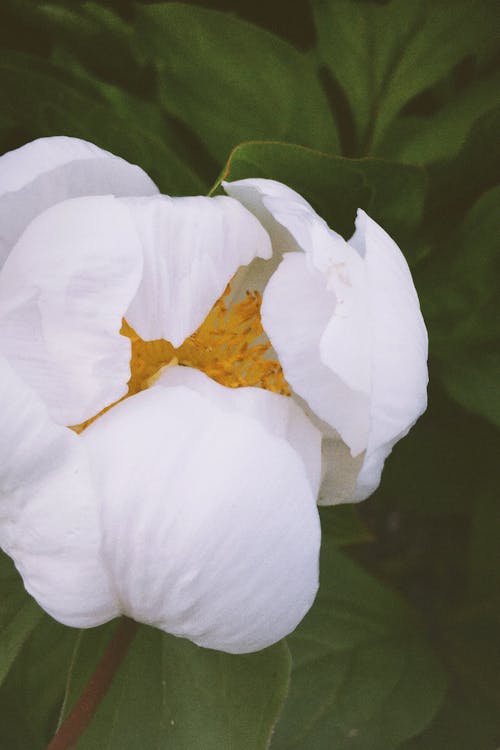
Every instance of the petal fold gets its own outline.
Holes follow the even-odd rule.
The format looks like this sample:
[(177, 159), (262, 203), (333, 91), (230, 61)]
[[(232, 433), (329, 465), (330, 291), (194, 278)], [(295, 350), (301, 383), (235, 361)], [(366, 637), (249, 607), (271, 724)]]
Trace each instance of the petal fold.
[[(360, 209), (355, 233), (349, 243), (335, 233), (301, 196), (285, 186), (270, 180), (244, 180), (225, 184), (226, 190), (239, 199), (260, 218), (273, 240), (273, 247), (283, 258), (264, 290), (262, 309), (263, 325), (279, 357), (285, 376), (297, 395), (304, 399), (318, 419), (325, 424), (325, 441), (331, 438), (332, 431), (339, 435), (351, 452), (341, 450), (334, 439), (324, 452), (325, 460), (330, 462), (324, 479), (323, 503), (329, 495), (333, 502), (365, 499), (378, 485), (384, 461), (397, 440), (404, 436), (426, 407), (427, 365), (427, 336), (411, 274), (405, 259), (395, 242)], [(333, 493), (334, 471), (339, 475), (338, 491)]]
[(130, 373), (130, 341), (119, 334), (124, 314), (139, 285), (142, 271), (142, 249), (133, 225), (125, 208), (111, 196), (74, 198), (59, 203), (34, 219), (16, 244), (0, 273), (0, 350), (18, 373), (41, 397), (48, 406), (51, 417), (59, 424), (76, 425), (91, 417), (125, 394)]
[(236, 199), (258, 218), (271, 237), (273, 251), (279, 259), (284, 252), (301, 249), (300, 245), (285, 225), (278, 221), (267, 205), (269, 200), (282, 201), (289, 206), (293, 206), (295, 210), (305, 212), (312, 211), (311, 207), (301, 195), (287, 186), (277, 181), (258, 178), (250, 178), (236, 181), (223, 181), (222, 185), (227, 194)]
[(312, 604), (318, 585), (319, 518), (302, 459), (287, 441), (269, 433), (258, 421), (235, 409), (219, 408), (218, 401), (184, 386), (161, 385), (131, 397), (100, 418), (82, 434), (90, 456), (96, 483), (103, 491), (104, 550), (125, 613), (138, 620), (189, 639), (202, 646), (237, 653), (252, 652), (274, 643), (292, 630)]
[(365, 460), (357, 481), (358, 499), (364, 499), (378, 486), (384, 462), (396, 442), (405, 436), (427, 406), (428, 373), (427, 368), (428, 338), (408, 264), (397, 245), (386, 232), (360, 209), (356, 221), (356, 230), (350, 243), (359, 252), (365, 263), (369, 291), (370, 331), (372, 350), (370, 420), (371, 425)]
[(110, 194), (116, 196), (139, 195), (152, 195), (158, 192), (157, 187), (142, 169), (84, 140), (63, 136), (54, 136), (35, 140), (0, 157), (0, 268), (24, 229), (34, 217), (56, 203), (73, 197)]
[(171, 387), (176, 386), (184, 386), (209, 399), (221, 409), (225, 411), (233, 411), (257, 420), (262, 427), (270, 434), (286, 440), (297, 452), (302, 459), (314, 497), (318, 493), (321, 475), (321, 433), (311, 422), (293, 399), (256, 387), (229, 388), (215, 382), (204, 373), (191, 367), (169, 366), (162, 373), (155, 383), (155, 386)]
[(123, 204), (127, 206), (141, 239), (144, 256), (144, 273), (136, 296), (127, 312), (127, 320), (144, 340), (165, 339), (177, 347), (199, 327), (239, 267), (250, 263), (255, 257), (269, 258), (272, 252), (268, 235), (254, 216), (236, 201), (227, 197), (197, 197), (173, 198), (160, 196), (146, 199), (124, 199)]
[(4, 358), (0, 356), (0, 545), (13, 559), (23, 579), (26, 588), (46, 611), (62, 623), (77, 627), (95, 626), (115, 617), (119, 610), (100, 552), (101, 539), (98, 501), (92, 485), (86, 457), (78, 437), (71, 431), (52, 423), (43, 404), (33, 391), (20, 380)]
[(322, 420), (336, 429), (355, 454), (362, 452), (366, 446), (369, 427), (368, 415), (369, 395), (352, 389), (322, 358), (321, 339), (335, 313), (336, 305), (335, 295), (328, 290), (324, 277), (320, 272), (309, 267), (306, 256), (302, 253), (290, 253), (285, 255), (279, 267), (266, 287), (261, 310), (263, 325), (277, 353), (286, 378), (296, 393), (305, 400), (314, 413)]

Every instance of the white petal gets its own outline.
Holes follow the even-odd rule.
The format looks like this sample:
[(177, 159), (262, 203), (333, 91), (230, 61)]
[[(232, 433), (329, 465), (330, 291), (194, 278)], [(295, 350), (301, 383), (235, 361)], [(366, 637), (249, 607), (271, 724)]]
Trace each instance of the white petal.
[(143, 339), (151, 340), (163, 338), (178, 346), (199, 327), (239, 267), (250, 263), (255, 257), (268, 258), (272, 255), (269, 237), (254, 216), (233, 199), (225, 197), (208, 198), (202, 197), (171, 198), (161, 196), (147, 199), (122, 199), (130, 211), (142, 241), (145, 261), (143, 277), (138, 292), (127, 313), (127, 320)]
[[(370, 377), (367, 334), (365, 274), (362, 260), (340, 236), (328, 227), (326, 223), (300, 195), (283, 184), (270, 180), (255, 179), (225, 184), (226, 189), (241, 200), (259, 216), (277, 242), (273, 242), (273, 249), (281, 253), (286, 249), (302, 250), (306, 255), (309, 267), (324, 274), (326, 287), (336, 295), (335, 310), (323, 334), (320, 347), (323, 361), (353, 389), (368, 393), (370, 389)], [(288, 239), (287, 245), (280, 241), (280, 232), (285, 232)], [(333, 348), (337, 355), (333, 358), (329, 355)]]
[(337, 302), (335, 294), (328, 290), (324, 275), (309, 266), (305, 253), (290, 253), (285, 255), (280, 266), (271, 279), (265, 290), (261, 312), (264, 327), (277, 353), (286, 378), (296, 393), (305, 400), (319, 418), (335, 427), (354, 454), (360, 453), (366, 446), (369, 425), (368, 420), (369, 396), (365, 393), (354, 390), (323, 361), (321, 349), (322, 336), (336, 310)]
[(301, 195), (282, 183), (272, 180), (256, 178), (222, 183), (227, 193), (236, 198), (256, 216), (269, 233), (272, 241), (274, 267), (271, 272), (275, 270), (283, 253), (295, 250), (305, 251), (309, 258), (310, 263), (320, 270), (326, 270), (334, 263), (341, 264), (350, 254), (342, 237), (332, 230)]
[(238, 653), (249, 652), (271, 645), (293, 629), (311, 605), (317, 589), (320, 530), (315, 502), (300, 457), (286, 441), (272, 435), (254, 419), (238, 412), (220, 408), (211, 400), (185, 387), (154, 387), (119, 404), (89, 427), (82, 436), (89, 450), (97, 484), (103, 490), (105, 550), (124, 611), (132, 617), (208, 647)]
[(0, 157), (0, 268), (23, 230), (35, 216), (56, 203), (69, 198), (90, 195), (112, 194), (116, 196), (139, 195), (151, 195), (158, 192), (155, 185), (142, 169), (88, 142), (75, 138), (56, 136), (35, 140)]
[(349, 449), (339, 436), (335, 437), (325, 436), (322, 443), (323, 465), (323, 473), (318, 502), (319, 505), (332, 505), (342, 503), (351, 503), (365, 498), (360, 497), (357, 482), (359, 473), (363, 465), (366, 454), (362, 453), (353, 458)]
[(15, 374), (4, 358), (0, 357), (0, 545), (14, 560), (27, 589), (47, 612), (63, 623), (79, 627), (98, 625), (116, 616), (119, 612), (100, 553), (101, 540), (98, 503), (91, 484), (85, 455), (78, 437), (70, 431), (52, 423), (42, 402)]
[(306, 470), (313, 494), (318, 494), (321, 472), (321, 433), (313, 425), (298, 405), (290, 398), (256, 387), (227, 388), (217, 383), (202, 372), (191, 367), (171, 366), (166, 368), (155, 382), (155, 386), (184, 386), (208, 398), (221, 409), (227, 411), (235, 411), (257, 420), (270, 434), (286, 439), (302, 458)]
[[(227, 193), (238, 200), (257, 217), (268, 232), (272, 240), (273, 254), (271, 261), (266, 263), (255, 261), (246, 269), (242, 269), (235, 281), (235, 297), (242, 296), (237, 291), (254, 290), (263, 291), (268, 280), (278, 267), (284, 253), (296, 250), (307, 252), (309, 264), (321, 271), (327, 270), (334, 264), (340, 267), (348, 259), (361, 265), (359, 258), (352, 259), (343, 238), (331, 230), (323, 219), (317, 215), (311, 206), (301, 195), (282, 183), (272, 180), (256, 178), (222, 183)], [(331, 284), (334, 289), (335, 274), (331, 274)]]
[(338, 432), (351, 451), (351, 459), (345, 451), (325, 451), (332, 458), (328, 476), (338, 471), (339, 490), (335, 494), (328, 479), (329, 496), (349, 498), (349, 487), (360, 463), (356, 457), (365, 456), (351, 499), (365, 499), (378, 485), (384, 461), (396, 441), (406, 434), (426, 406), (427, 358), (427, 337), (410, 273), (403, 255), (388, 235), (361, 211), (358, 215), (357, 230), (349, 244), (333, 232), (302, 198), (285, 186), (266, 180), (246, 180), (226, 185), (226, 189), (241, 200), (261, 218), (281, 252), (286, 249), (303, 250), (303, 256), (296, 252), (285, 256), (264, 292), (262, 315), (264, 327), (279, 357), (286, 379), (318, 417)]
[(257, 258), (249, 265), (240, 269), (231, 284), (232, 290), (228, 302), (238, 301), (244, 297), (247, 290), (263, 293), (265, 287), (269, 279), (281, 262), (283, 253), (295, 249), (299, 249), (296, 242), (288, 230), (275, 220), (262, 201), (267, 195), (284, 196), (295, 202), (300, 202), (304, 205), (308, 205), (302, 197), (286, 186), (276, 181), (256, 178), (230, 182), (221, 182), (228, 195), (236, 199), (252, 213), (261, 223), (268, 232), (271, 239), (273, 252), (272, 256), (267, 262)]
[(281, 200), (296, 210), (313, 211), (305, 199), (289, 187), (277, 181), (257, 178), (235, 181), (222, 183), (225, 190), (230, 196), (236, 199), (257, 217), (268, 232), (272, 240), (273, 250), (279, 256), (284, 252), (299, 249), (300, 246), (285, 226), (277, 220), (267, 206), (268, 199)]
[(370, 430), (365, 461), (358, 480), (359, 495), (367, 496), (378, 485), (383, 463), (395, 443), (406, 434), (418, 418), (426, 410), (427, 400), (426, 391), (428, 379), (427, 368), (427, 333), (420, 310), (418, 299), (407, 263), (399, 248), (386, 232), (359, 209), (356, 225), (356, 231), (351, 242), (364, 259), (368, 283), (372, 349), (372, 386), (370, 410)]
[(141, 247), (127, 211), (116, 198), (105, 196), (72, 199), (58, 204), (34, 219), (17, 243), (0, 273), (0, 350), (9, 360), (14, 368), (46, 402), (53, 420), (66, 426), (81, 423), (126, 393), (129, 376), (130, 341), (119, 334), (123, 316), (138, 287), (142, 269)]

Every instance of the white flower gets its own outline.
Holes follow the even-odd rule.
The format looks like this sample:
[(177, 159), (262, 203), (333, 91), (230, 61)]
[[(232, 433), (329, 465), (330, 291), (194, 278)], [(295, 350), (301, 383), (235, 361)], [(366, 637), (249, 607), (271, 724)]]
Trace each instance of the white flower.
[[(226, 185), (230, 197), (169, 198), (161, 195), (141, 169), (78, 139), (58, 137), (38, 140), (0, 158), (0, 515), (0, 545), (13, 558), (31, 595), (55, 618), (72, 626), (93, 627), (122, 613), (209, 647), (237, 653), (261, 649), (292, 631), (313, 602), (318, 583), (319, 522), (316, 502), (362, 499), (377, 486), (385, 457), (426, 406), (426, 336), (409, 270), (395, 243), (361, 211), (350, 246), (332, 232), (300, 196), (277, 182), (251, 179)], [(262, 322), (258, 292), (263, 289)]]

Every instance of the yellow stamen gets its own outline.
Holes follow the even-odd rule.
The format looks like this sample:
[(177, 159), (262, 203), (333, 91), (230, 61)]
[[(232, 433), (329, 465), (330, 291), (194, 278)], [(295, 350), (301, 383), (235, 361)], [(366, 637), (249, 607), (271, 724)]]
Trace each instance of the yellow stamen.
[[(126, 398), (148, 388), (159, 375), (164, 367), (175, 364), (196, 368), (223, 385), (233, 388), (245, 386), (256, 386), (284, 395), (290, 395), (290, 389), (279, 362), (266, 357), (271, 347), (263, 329), (260, 315), (261, 295), (257, 292), (247, 292), (245, 298), (227, 309), (225, 299), (231, 290), (229, 284), (224, 293), (214, 305), (202, 325), (177, 348), (165, 340), (144, 341), (124, 319), (121, 334), (128, 337), (132, 343), (131, 372)], [(72, 428), (79, 433), (99, 416), (111, 407), (107, 407), (102, 412), (81, 425)]]

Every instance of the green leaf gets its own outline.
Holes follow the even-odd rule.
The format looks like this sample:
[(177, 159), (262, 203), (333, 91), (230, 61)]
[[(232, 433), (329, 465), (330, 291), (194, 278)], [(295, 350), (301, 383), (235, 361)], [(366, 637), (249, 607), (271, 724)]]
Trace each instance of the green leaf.
[(454, 750), (497, 750), (500, 742), (500, 732), (498, 718), (498, 710), (484, 703), (479, 696), (466, 695), (458, 688), (449, 693), (443, 707), (430, 727), (420, 736), (409, 741), (401, 746), (401, 750), (444, 750), (450, 748)]
[(500, 103), (500, 72), (495, 72), (487, 78), (476, 81), (458, 93), (448, 102), (435, 112), (426, 116), (406, 116), (395, 119), (388, 129), (378, 150), (381, 156), (408, 163), (425, 164), (443, 159), (450, 159), (459, 153), (476, 120), (490, 109), (496, 103)]
[[(106, 747), (110, 750), (157, 750), (158, 746), (178, 750), (258, 750), (266, 748), (288, 688), (289, 654), (284, 642), (256, 654), (235, 656), (200, 648), (185, 640), (166, 635), (154, 629), (142, 625), (109, 691), (77, 746), (79, 750), (87, 750)], [(67, 706), (69, 710), (83, 688), (114, 628), (110, 625), (84, 633), (78, 649), (70, 682)]]
[(18, 574), (9, 558), (0, 551), (0, 686), (5, 679), (23, 645), (43, 616), (43, 612), (31, 597), (27, 595)]
[(77, 57), (91, 73), (101, 79), (118, 85), (125, 90), (140, 94), (144, 84), (144, 71), (137, 65), (132, 52), (133, 27), (111, 9), (93, 2), (85, 2), (63, 5), (43, 2), (38, 8), (39, 25), (43, 25), (52, 40), (54, 46)]
[[(469, 599), (458, 614), (453, 613), (440, 636), (444, 656), (450, 672), (451, 684), (445, 703), (428, 729), (415, 741), (404, 746), (404, 750), (439, 750), (450, 747), (459, 750), (496, 750), (500, 742), (500, 718), (498, 712), (500, 701), (500, 678), (498, 668), (500, 657), (500, 640), (498, 636), (500, 619), (500, 601), (494, 579), (492, 588), (493, 596), (488, 599)], [(498, 553), (498, 536), (495, 549)]]
[(438, 359), (439, 374), (450, 395), (468, 409), (500, 426), (500, 399), (498, 391), (498, 378), (500, 374), (500, 354), (498, 350), (500, 323), (498, 315), (497, 280), (500, 274), (500, 258), (498, 254), (497, 240), (500, 230), (500, 185), (484, 194), (475, 204), (451, 238), (448, 247), (436, 258), (431, 258), (421, 279), (423, 290), (422, 300), (425, 314), (431, 326), (433, 350)]
[[(404, 750), (441, 750), (452, 746), (456, 750), (495, 750), (500, 744), (500, 717), (497, 710), (500, 700), (500, 678), (498, 668), (500, 657), (500, 642), (499, 635), (500, 613), (498, 547), (500, 520), (498, 512), (498, 493), (495, 469), (498, 459), (499, 440), (495, 440), (490, 450), (496, 463), (486, 469), (476, 460), (469, 461), (469, 473), (474, 472), (475, 491), (470, 493), (469, 512), (473, 519), (468, 549), (456, 549), (456, 556), (468, 556), (468, 567), (465, 572), (466, 578), (448, 602), (443, 603), (440, 616), (434, 626), (437, 630), (437, 639), (450, 675), (450, 687), (446, 700), (429, 728), (417, 739), (403, 746)], [(434, 554), (432, 561), (434, 575), (439, 575), (441, 564)], [(477, 452), (487, 448), (486, 440), (479, 438)], [(457, 576), (458, 563), (452, 569)]]
[(289, 44), (271, 33), (229, 14), (185, 4), (172, 2), (137, 7), (137, 14), (134, 26), (139, 60), (151, 62), (157, 70), (160, 98), (167, 111), (178, 117), (191, 128), (208, 147), (215, 158), (223, 159), (234, 145), (242, 141), (252, 139), (290, 139), (313, 147), (337, 151), (338, 143), (335, 125), (330, 116), (329, 106), (318, 80), (312, 60)]
[(356, 162), (340, 157), (335, 157), (299, 146), (280, 143), (249, 142), (241, 144), (232, 151), (220, 179), (236, 180), (254, 177), (274, 179), (282, 182), (302, 194), (322, 217), (337, 231), (346, 237), (351, 235), (354, 229), (354, 220), (357, 207), (369, 203), (371, 196), (370, 188), (360, 170), (356, 168)]
[(494, 3), (465, 0), (456, 0), (451, 11), (449, 3), (444, 0), (394, 0), (383, 4), (363, 1), (339, 0), (316, 0), (313, 4), (321, 58), (342, 88), (350, 104), (356, 128), (360, 153), (371, 153), (376, 150), (387, 128), (406, 103), (447, 75), (455, 65), (493, 34), (496, 16)]
[(321, 587), (315, 605), (289, 640), (292, 657), (292, 677), (290, 694), (272, 742), (272, 750), (348, 750), (395, 750), (402, 741), (418, 733), (429, 723), (441, 704), (445, 689), (444, 674), (418, 629), (411, 613), (399, 599), (339, 552), (327, 536), (322, 544)]
[(0, 747), (12, 750), (44, 750), (55, 730), (63, 698), (68, 667), (75, 641), (80, 631), (62, 626), (41, 612), (42, 617), (23, 647), (0, 690)]
[(465, 217), (451, 238), (447, 249), (442, 254), (439, 267), (440, 275), (437, 281), (447, 282), (432, 299), (433, 303), (429, 310), (445, 327), (440, 340), (441, 345), (449, 344), (451, 338), (455, 342), (491, 343), (500, 333), (500, 321), (494, 313), (497, 300), (497, 281), (500, 270), (500, 259), (497, 242), (500, 231), (500, 185), (483, 194)]
[(47, 29), (52, 36), (74, 51), (76, 46), (83, 54), (90, 53), (92, 46), (99, 57), (104, 53), (103, 40), (113, 45), (108, 50), (109, 56), (108, 65), (115, 66), (125, 61), (130, 62), (130, 44), (133, 31), (130, 25), (122, 18), (111, 10), (93, 2), (74, 3), (74, 7), (44, 2), (36, 10), (36, 19), (44, 20)]
[(328, 507), (320, 507), (321, 526), (323, 534), (329, 534), (336, 545), (340, 547), (366, 543), (373, 540), (373, 536), (361, 519), (358, 510), (356, 506), (352, 504), (344, 504)]
[(303, 195), (330, 226), (345, 237), (349, 237), (354, 229), (354, 220), (357, 208), (362, 207), (415, 257), (419, 246), (415, 243), (415, 229), (421, 218), (425, 193), (426, 180), (424, 171), (418, 167), (399, 164), (378, 159), (351, 159), (333, 156), (299, 146), (279, 143), (246, 143), (237, 147), (230, 156), (221, 179), (235, 180), (250, 177), (264, 177), (282, 181)]
[(444, 236), (455, 228), (462, 220), (465, 214), (483, 193), (497, 185), (500, 171), (500, 146), (498, 135), (500, 128), (500, 106), (495, 106), (476, 120), (459, 153), (452, 159), (433, 164), (429, 168), (429, 189), (425, 215), (424, 219), (429, 228), (434, 228), (438, 242), (442, 244)]
[(439, 372), (441, 378), (451, 397), (467, 409), (480, 415), (500, 428), (500, 397), (498, 385), (500, 380), (500, 352), (491, 352), (481, 348), (470, 347), (454, 356), (442, 361)]
[[(374, 499), (380, 515), (383, 507), (396, 514), (407, 511), (418, 514), (421, 519), (427, 517), (429, 525), (421, 542), (427, 564), (432, 571), (436, 560), (434, 555), (428, 556), (430, 541), (429, 535), (438, 530), (436, 516), (450, 515), (450, 519), (442, 524), (457, 522), (457, 514), (469, 514), (477, 502), (476, 498), (488, 485), (497, 465), (498, 442), (496, 430), (484, 421), (460, 408), (447, 394), (440, 382), (436, 367), (431, 361), (430, 376), (429, 403), (427, 410), (407, 436), (397, 444), (385, 465), (381, 486)], [(392, 534), (401, 546), (400, 554), (411, 554), (411, 545), (405, 542), (404, 531), (400, 528)], [(453, 579), (454, 571), (440, 565), (440, 571)], [(407, 523), (412, 531), (416, 525), (413, 514)], [(438, 537), (436, 541), (440, 550), (444, 551), (445, 547)], [(455, 564), (463, 558), (463, 552), (455, 548), (459, 558)], [(463, 520), (460, 524), (460, 537), (463, 532)], [(451, 541), (451, 532), (445, 535)]]
[(67, 645), (75, 632), (52, 621), (26, 593), (19, 575), (10, 559), (0, 551), (0, 747), (12, 750), (43, 750), (55, 726), (56, 714), (62, 699), (66, 669)]
[(164, 192), (179, 194), (205, 192), (205, 186), (193, 171), (165, 144), (160, 127), (161, 121), (150, 112), (145, 116), (148, 105), (136, 101), (131, 95), (115, 96), (107, 88), (105, 96), (98, 82), (95, 86), (90, 78), (84, 79), (63, 71), (41, 59), (17, 53), (4, 53), (0, 59), (0, 86), (2, 90), (2, 113), (12, 125), (17, 125), (23, 135), (20, 143), (36, 137), (62, 134), (86, 139), (144, 168)]

